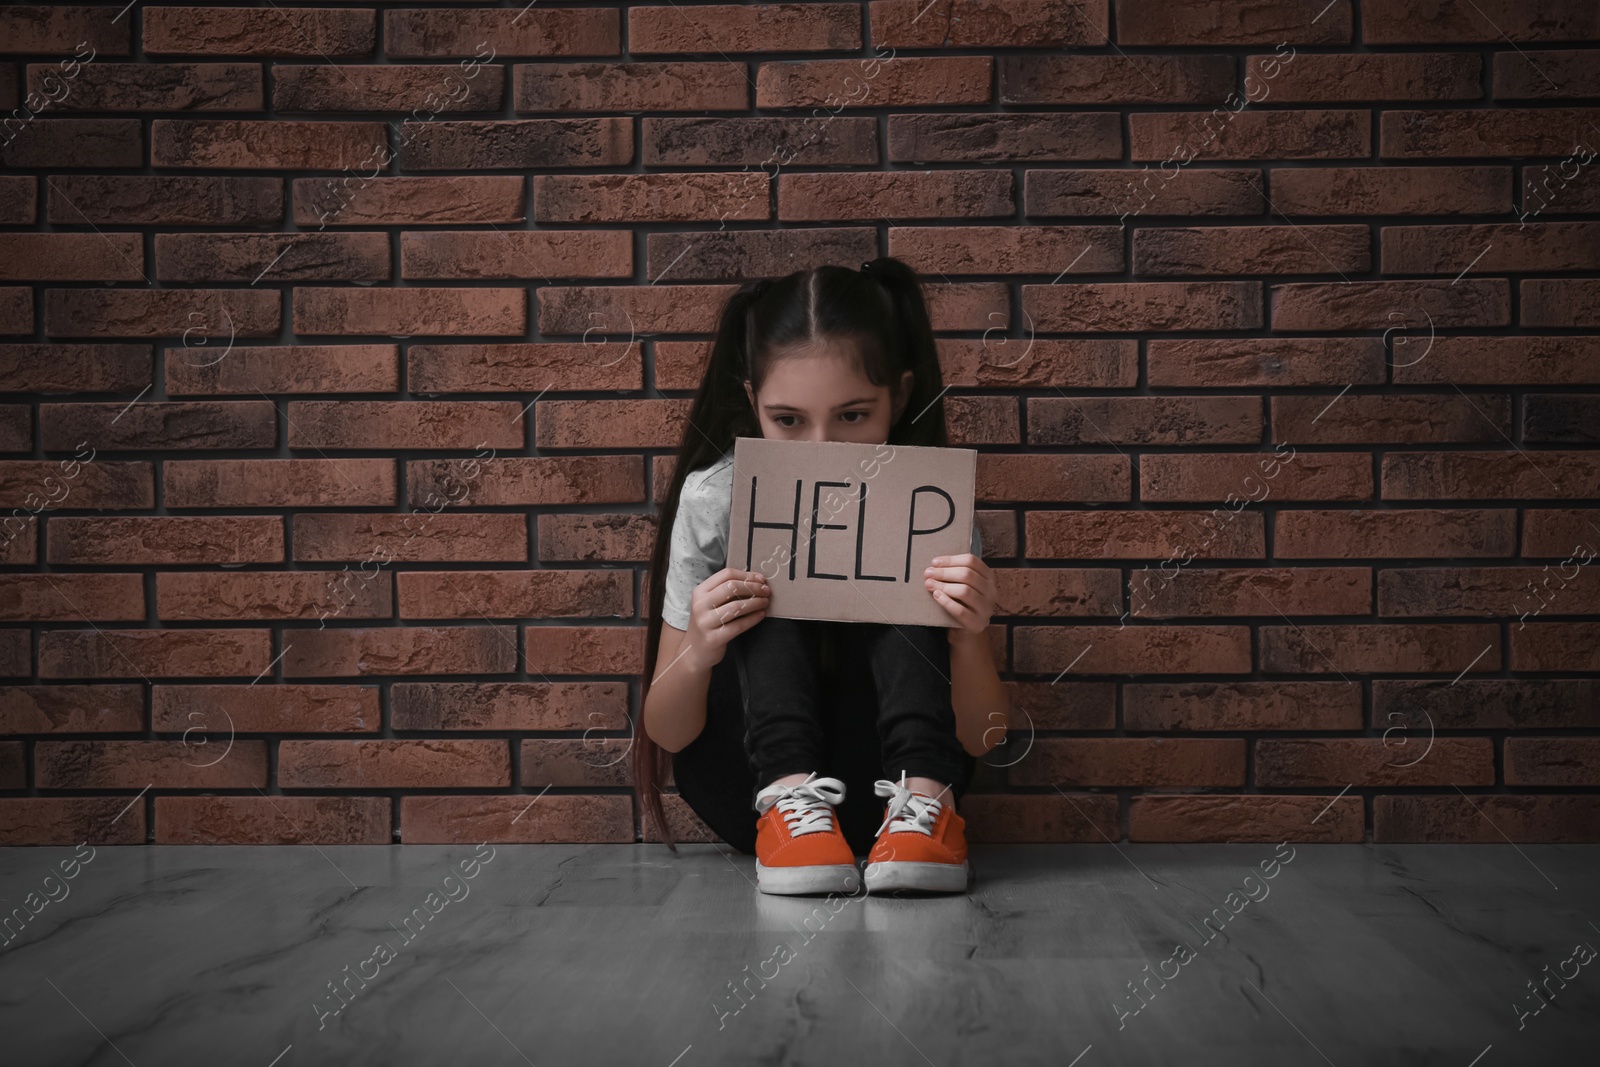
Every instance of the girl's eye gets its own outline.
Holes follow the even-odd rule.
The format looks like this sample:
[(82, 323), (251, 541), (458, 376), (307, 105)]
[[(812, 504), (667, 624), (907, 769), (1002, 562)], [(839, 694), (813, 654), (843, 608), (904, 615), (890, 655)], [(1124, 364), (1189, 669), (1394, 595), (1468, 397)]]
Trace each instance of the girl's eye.
[(868, 413), (866, 411), (851, 411), (843, 413), (844, 416), (860, 416), (858, 418), (846, 420), (853, 423), (861, 421), (868, 417)]
[(797, 418), (794, 416), (788, 415), (773, 416), (775, 422), (780, 426), (784, 428), (792, 428), (791, 424), (783, 421), (784, 420)]

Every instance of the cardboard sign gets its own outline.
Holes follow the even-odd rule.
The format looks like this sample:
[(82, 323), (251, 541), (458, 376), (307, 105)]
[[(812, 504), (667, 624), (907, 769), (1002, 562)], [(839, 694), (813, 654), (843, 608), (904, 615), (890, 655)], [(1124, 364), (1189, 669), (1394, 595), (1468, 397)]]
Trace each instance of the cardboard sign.
[(740, 436), (735, 442), (727, 565), (766, 574), (771, 592), (769, 617), (944, 626), (957, 625), (925, 585), (923, 572), (935, 556), (971, 552), (976, 450), (906, 445), (784, 441)]

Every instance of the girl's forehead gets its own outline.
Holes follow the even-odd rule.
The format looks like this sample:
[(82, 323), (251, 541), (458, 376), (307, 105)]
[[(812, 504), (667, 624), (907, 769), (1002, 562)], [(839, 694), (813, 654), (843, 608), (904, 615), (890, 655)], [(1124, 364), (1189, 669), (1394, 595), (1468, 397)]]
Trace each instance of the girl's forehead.
[(770, 363), (759, 393), (763, 402), (807, 407), (828, 408), (858, 398), (877, 395), (887, 391), (886, 387), (872, 383), (863, 372), (852, 352), (834, 347), (812, 347), (792, 350)]

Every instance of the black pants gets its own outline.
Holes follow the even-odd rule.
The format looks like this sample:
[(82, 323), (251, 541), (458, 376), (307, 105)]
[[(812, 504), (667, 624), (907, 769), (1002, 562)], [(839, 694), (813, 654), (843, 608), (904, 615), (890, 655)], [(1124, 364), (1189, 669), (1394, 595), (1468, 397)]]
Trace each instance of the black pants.
[(673, 774), (680, 796), (717, 835), (743, 853), (755, 853), (755, 794), (778, 776), (813, 772), (845, 782), (847, 796), (837, 812), (841, 829), (856, 855), (870, 851), (885, 801), (872, 790), (876, 779), (925, 776), (951, 785), (950, 798), (960, 801), (977, 764), (959, 743), (951, 701), (948, 635), (944, 627), (834, 622), (767, 617), (734, 639), (711, 674), (705, 726), (695, 740), (673, 755)]

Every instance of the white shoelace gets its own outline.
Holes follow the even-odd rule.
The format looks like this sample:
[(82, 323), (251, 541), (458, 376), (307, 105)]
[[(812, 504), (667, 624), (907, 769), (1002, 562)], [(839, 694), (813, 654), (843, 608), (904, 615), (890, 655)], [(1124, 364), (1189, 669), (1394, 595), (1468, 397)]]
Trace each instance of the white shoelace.
[(841, 803), (845, 795), (845, 784), (837, 778), (818, 778), (814, 771), (805, 781), (789, 785), (770, 785), (757, 794), (755, 805), (757, 812), (764, 813), (776, 804), (782, 814), (792, 837), (809, 833), (829, 831), (833, 828), (833, 806)]
[(942, 807), (942, 801), (911, 791), (905, 784), (906, 774), (903, 770), (899, 783), (882, 778), (875, 783), (874, 790), (878, 796), (890, 798), (887, 815), (874, 836), (882, 833), (885, 827), (889, 827), (891, 832), (915, 831), (932, 837), (932, 829)]

